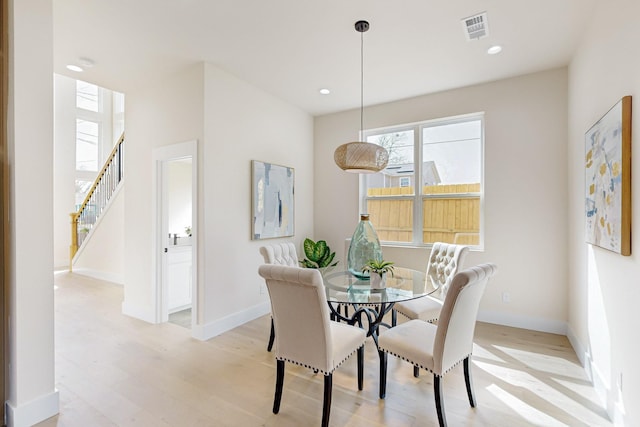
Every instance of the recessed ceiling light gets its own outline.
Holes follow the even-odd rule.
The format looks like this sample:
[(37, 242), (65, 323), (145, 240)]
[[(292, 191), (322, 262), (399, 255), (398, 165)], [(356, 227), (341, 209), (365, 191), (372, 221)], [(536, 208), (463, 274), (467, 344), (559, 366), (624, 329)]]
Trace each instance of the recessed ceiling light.
[(323, 88), (319, 90), (319, 93), (323, 95), (327, 95), (330, 94), (330, 90), (326, 88)]
[(495, 46), (491, 46), (487, 51), (488, 54), (493, 55), (500, 53), (502, 51), (502, 47), (498, 45), (493, 45)]
[(66, 66), (66, 68), (72, 71), (76, 72), (80, 72), (84, 71), (83, 68), (80, 67), (76, 65), (74, 65), (70, 64)]

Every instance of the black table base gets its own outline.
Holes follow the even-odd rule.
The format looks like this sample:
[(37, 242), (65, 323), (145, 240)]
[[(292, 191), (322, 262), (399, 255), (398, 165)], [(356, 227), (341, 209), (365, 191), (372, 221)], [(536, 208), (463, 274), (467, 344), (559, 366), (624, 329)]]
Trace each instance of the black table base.
[[(380, 325), (391, 329), (391, 324), (383, 322), (384, 316), (393, 309), (394, 302), (384, 302), (372, 304), (344, 303), (338, 303), (334, 301), (329, 301), (329, 305), (331, 312), (331, 319), (337, 321), (343, 321), (351, 325), (358, 325), (359, 327), (367, 330), (367, 336), (371, 336), (375, 343), (378, 348), (378, 337)], [(354, 310), (352, 315), (348, 315), (348, 305), (352, 306)], [(367, 328), (364, 328), (363, 317), (366, 317)], [(344, 314), (341, 313), (340, 306), (344, 306)]]

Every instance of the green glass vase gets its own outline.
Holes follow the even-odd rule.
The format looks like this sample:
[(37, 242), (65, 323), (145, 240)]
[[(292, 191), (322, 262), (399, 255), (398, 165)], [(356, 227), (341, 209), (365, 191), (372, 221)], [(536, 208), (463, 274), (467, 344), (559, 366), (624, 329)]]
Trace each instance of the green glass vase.
[(348, 271), (356, 277), (362, 280), (369, 280), (369, 272), (363, 272), (362, 270), (369, 260), (383, 260), (382, 252), (379, 240), (377, 234), (370, 221), (368, 214), (361, 214), (360, 220), (354, 232), (350, 243), (347, 260), (348, 267)]

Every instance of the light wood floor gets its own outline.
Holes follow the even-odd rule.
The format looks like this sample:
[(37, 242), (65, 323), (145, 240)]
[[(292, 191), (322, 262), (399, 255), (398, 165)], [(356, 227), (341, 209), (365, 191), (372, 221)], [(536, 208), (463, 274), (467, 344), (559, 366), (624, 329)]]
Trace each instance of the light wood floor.
[[(69, 426), (316, 426), (320, 424), (322, 401), (322, 378), (309, 370), (287, 365), (280, 415), (271, 414), (276, 369), (273, 354), (266, 351), (270, 316), (265, 316), (205, 342), (190, 338), (190, 330), (173, 324), (151, 325), (120, 314), (123, 291), (122, 287), (64, 272), (56, 275), (56, 380), (60, 395), (61, 410), (60, 415), (40, 423), (40, 427)], [(450, 426), (611, 426), (566, 337), (478, 323), (472, 369), (478, 406), (475, 410), (468, 405), (461, 366), (444, 378), (444, 404)], [(378, 358), (372, 341), (366, 345), (365, 389), (357, 392), (355, 356), (335, 372), (331, 426), (437, 426), (431, 378), (427, 371), (415, 380), (410, 366), (390, 356), (386, 400), (378, 400)]]

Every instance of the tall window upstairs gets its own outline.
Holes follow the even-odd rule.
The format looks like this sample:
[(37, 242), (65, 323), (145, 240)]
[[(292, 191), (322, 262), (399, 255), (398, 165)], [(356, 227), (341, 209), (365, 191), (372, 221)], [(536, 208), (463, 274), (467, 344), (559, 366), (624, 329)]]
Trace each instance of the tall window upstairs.
[(124, 95), (81, 80), (76, 80), (76, 159), (75, 202), (77, 207), (81, 204), (107, 158), (124, 129)]

